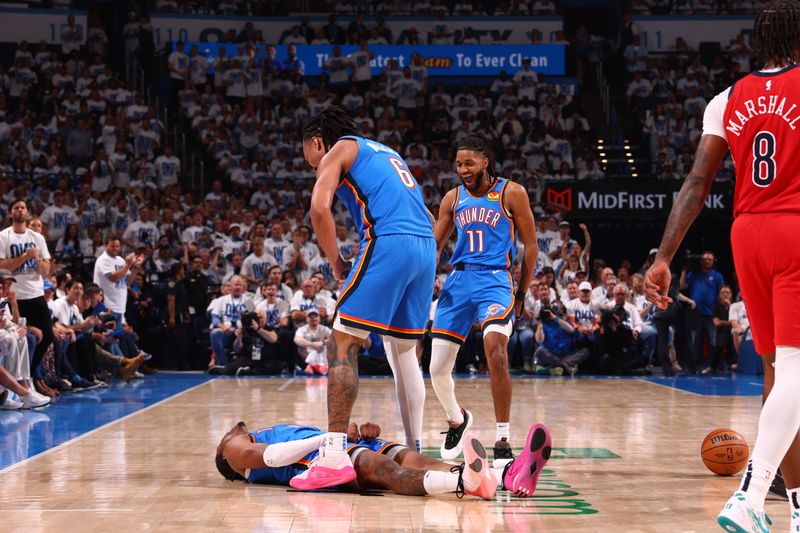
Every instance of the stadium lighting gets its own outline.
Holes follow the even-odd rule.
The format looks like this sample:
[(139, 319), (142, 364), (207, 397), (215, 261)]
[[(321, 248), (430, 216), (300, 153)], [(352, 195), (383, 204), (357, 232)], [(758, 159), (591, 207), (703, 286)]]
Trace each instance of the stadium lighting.
[(632, 173), (631, 176), (634, 177), (638, 177), (638, 174), (636, 173)]
[(604, 164), (608, 163), (608, 160), (607, 159), (603, 159), (600, 161)]
[(634, 160), (632, 159), (628, 159), (627, 162), (630, 163), (634, 163)]
[(606, 155), (606, 153), (605, 152), (601, 152), (598, 154), (602, 157), (605, 157)]

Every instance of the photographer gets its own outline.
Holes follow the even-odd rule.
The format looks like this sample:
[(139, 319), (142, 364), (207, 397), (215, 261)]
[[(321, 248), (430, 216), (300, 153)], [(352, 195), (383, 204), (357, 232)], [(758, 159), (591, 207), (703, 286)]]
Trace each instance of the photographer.
[(272, 375), (281, 373), (283, 365), (278, 359), (276, 348), (278, 340), (278, 334), (271, 328), (265, 325), (259, 314), (253, 311), (243, 311), (239, 317), (240, 326), (236, 328), (233, 346), (233, 361), (223, 366), (216, 366), (209, 369), (209, 374), (236, 375)]
[(699, 268), (688, 269), (693, 261), (698, 260), (697, 256), (687, 255), (683, 267), (680, 278), (680, 290), (688, 290), (688, 295), (696, 304), (689, 320), (689, 336), (694, 349), (694, 366), (699, 366), (703, 355), (704, 339), (708, 341), (708, 350), (709, 356), (715, 352), (716, 338), (716, 328), (714, 324), (713, 317), (719, 291), (724, 284), (724, 278), (714, 267), (716, 259), (712, 252), (706, 251), (699, 256)]
[(647, 359), (640, 352), (638, 340), (642, 326), (641, 318), (635, 306), (627, 301), (628, 293), (627, 285), (618, 284), (614, 287), (612, 308), (602, 314), (601, 323), (599, 372), (615, 374), (644, 368), (647, 364)]
[(589, 357), (589, 350), (585, 348), (577, 348), (575, 329), (568, 321), (563, 318), (564, 312), (563, 305), (558, 301), (551, 303), (542, 303), (540, 312), (537, 318), (535, 337), (538, 347), (534, 354), (534, 361), (537, 366), (550, 367), (551, 374), (561, 375), (566, 371), (573, 375), (577, 372), (579, 365)]
[(296, 365), (297, 349), (293, 342), (294, 332), (289, 326), (289, 303), (278, 298), (278, 285), (272, 281), (267, 281), (262, 284), (261, 291), (265, 298), (256, 306), (255, 311), (259, 314), (264, 328), (274, 332), (279, 336), (274, 348), (279, 354), (288, 372), (292, 372)]

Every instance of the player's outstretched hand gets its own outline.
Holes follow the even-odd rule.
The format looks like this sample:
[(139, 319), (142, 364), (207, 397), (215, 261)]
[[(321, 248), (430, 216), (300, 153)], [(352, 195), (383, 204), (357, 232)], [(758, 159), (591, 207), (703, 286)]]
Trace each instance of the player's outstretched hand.
[(666, 309), (672, 300), (668, 295), (671, 279), (671, 275), (668, 263), (661, 261), (656, 261), (647, 271), (644, 278), (645, 292), (647, 300), (654, 304), (660, 309)]

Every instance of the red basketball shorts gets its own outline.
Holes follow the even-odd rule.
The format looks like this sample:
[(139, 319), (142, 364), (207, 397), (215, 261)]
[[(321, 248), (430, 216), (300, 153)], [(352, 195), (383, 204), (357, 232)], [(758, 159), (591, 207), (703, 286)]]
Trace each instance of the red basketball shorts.
[(800, 213), (771, 213), (767, 214), (744, 214), (737, 217), (732, 225), (731, 238), (735, 265), (744, 302), (746, 306), (756, 350), (760, 354), (774, 353), (776, 346), (800, 347)]

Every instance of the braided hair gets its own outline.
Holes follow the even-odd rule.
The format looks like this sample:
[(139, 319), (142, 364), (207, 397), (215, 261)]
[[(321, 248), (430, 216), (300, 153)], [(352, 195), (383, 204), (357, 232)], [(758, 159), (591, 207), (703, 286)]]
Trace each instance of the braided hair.
[(343, 108), (334, 105), (328, 107), (320, 112), (317, 116), (310, 119), (305, 123), (303, 130), (303, 139), (307, 140), (313, 137), (321, 137), (326, 150), (330, 150), (337, 141), (344, 136), (357, 134), (357, 128), (354, 121), (350, 116)]
[(493, 151), (490, 140), (484, 136), (479, 134), (471, 134), (464, 139), (457, 147), (457, 151), (466, 150), (474, 151), (483, 154), (484, 157), (488, 159), (488, 164), (486, 169), (486, 173), (489, 179), (489, 183), (492, 184), (497, 179), (492, 170), (493, 162)]
[(757, 68), (778, 67), (795, 63), (798, 59), (798, 48), (800, 48), (800, 0), (776, 0), (760, 10), (755, 19), (752, 58)]

